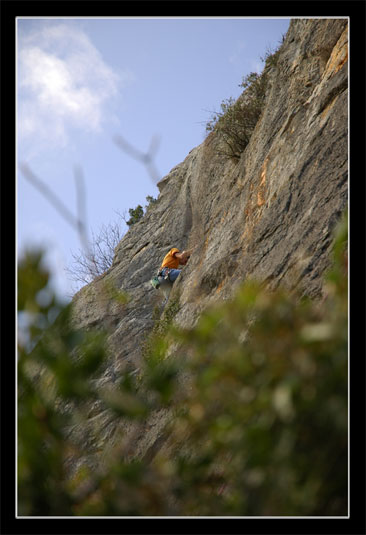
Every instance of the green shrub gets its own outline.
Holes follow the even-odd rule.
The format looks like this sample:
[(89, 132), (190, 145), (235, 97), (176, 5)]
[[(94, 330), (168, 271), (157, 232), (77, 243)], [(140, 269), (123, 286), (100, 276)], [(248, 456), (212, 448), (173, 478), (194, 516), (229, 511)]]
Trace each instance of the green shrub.
[(141, 220), (144, 214), (143, 207), (139, 205), (135, 208), (130, 208), (129, 211), (130, 219), (126, 221), (126, 225), (130, 226), (136, 223)]
[(235, 160), (239, 159), (242, 153), (248, 144), (263, 109), (268, 81), (269, 69), (277, 66), (281, 47), (286, 36), (283, 36), (279, 45), (275, 50), (268, 49), (263, 57), (260, 58), (264, 65), (263, 73), (259, 74), (253, 71), (244, 77), (239, 87), (242, 87), (244, 91), (240, 97), (236, 100), (231, 97), (222, 101), (220, 106), (221, 110), (212, 114), (211, 118), (206, 124), (206, 133), (216, 132), (223, 145), (217, 149), (217, 153)]
[(252, 72), (244, 78), (240, 86), (244, 88), (244, 92), (236, 101), (232, 98), (224, 100), (221, 104), (221, 111), (214, 114), (206, 125), (206, 132), (209, 133), (215, 131), (223, 143), (223, 148), (218, 148), (218, 153), (230, 158), (238, 159), (248, 144), (255, 127), (260, 116), (264, 105), (267, 80), (266, 74), (259, 75)]
[[(130, 219), (125, 223), (129, 226), (130, 226), (136, 223), (142, 219), (144, 215), (144, 211), (143, 206), (139, 205), (135, 208), (130, 208), (129, 211)], [(145, 206), (146, 211), (149, 207), (157, 202), (157, 201), (158, 200), (151, 196), (147, 196), (146, 199), (149, 205)]]
[(279, 55), (281, 48), (285, 40), (286, 34), (283, 34), (276, 49), (273, 50), (271, 47), (267, 47), (267, 49), (264, 56), (260, 58), (263, 63), (265, 64), (265, 68), (277, 67), (278, 63)]
[(149, 195), (146, 198), (146, 199), (148, 203), (149, 204), (145, 207), (148, 208), (150, 207), (148, 206), (154, 205), (157, 201), (157, 199)]

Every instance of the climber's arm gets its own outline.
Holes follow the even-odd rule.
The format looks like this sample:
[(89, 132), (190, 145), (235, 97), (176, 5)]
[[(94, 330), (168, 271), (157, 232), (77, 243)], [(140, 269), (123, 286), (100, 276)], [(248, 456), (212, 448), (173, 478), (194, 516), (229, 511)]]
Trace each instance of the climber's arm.
[(185, 265), (190, 257), (191, 253), (191, 250), (185, 250), (181, 253), (175, 253), (175, 257), (178, 259), (180, 264)]

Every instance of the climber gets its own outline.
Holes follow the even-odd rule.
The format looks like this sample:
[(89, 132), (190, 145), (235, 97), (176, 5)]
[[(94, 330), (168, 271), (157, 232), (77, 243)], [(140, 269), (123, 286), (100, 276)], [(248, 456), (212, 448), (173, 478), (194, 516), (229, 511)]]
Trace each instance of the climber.
[(179, 265), (186, 265), (190, 257), (191, 251), (185, 251), (181, 252), (176, 248), (172, 248), (166, 255), (164, 258), (159, 272), (164, 278), (168, 278), (173, 283), (181, 272), (181, 269), (178, 269)]
[(181, 252), (176, 248), (172, 248), (165, 256), (162, 263), (157, 275), (152, 279), (151, 283), (155, 288), (159, 288), (159, 287), (163, 281), (173, 283), (177, 278), (181, 272), (181, 269), (178, 269), (180, 265), (186, 265), (190, 257), (192, 250), (183, 251)]

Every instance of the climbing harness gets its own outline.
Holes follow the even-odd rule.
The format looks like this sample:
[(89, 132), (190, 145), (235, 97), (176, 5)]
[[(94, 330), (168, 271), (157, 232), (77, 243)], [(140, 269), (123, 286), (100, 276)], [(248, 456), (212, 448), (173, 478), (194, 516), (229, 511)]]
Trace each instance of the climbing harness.
[(171, 270), (171, 269), (166, 267), (164, 268), (159, 270), (156, 276), (154, 276), (151, 280), (151, 282), (152, 286), (156, 289), (160, 289), (158, 288), (163, 285), (166, 286), (167, 284), (172, 285), (172, 283), (169, 278), (169, 274)]

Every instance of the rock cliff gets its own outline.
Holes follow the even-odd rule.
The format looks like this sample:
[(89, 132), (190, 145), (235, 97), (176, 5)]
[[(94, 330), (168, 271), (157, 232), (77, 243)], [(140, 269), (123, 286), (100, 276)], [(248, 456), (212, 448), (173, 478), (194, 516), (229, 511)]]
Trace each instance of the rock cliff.
[[(237, 161), (218, 155), (219, 138), (214, 131), (158, 183), (159, 197), (139, 222), (132, 225), (117, 247), (111, 268), (102, 276), (80, 290), (73, 299), (74, 324), (83, 328), (97, 327), (107, 329), (110, 358), (99, 384), (112, 384), (123, 370), (138, 370), (141, 363), (141, 345), (153, 327), (155, 311), (162, 308), (163, 296), (151, 286), (150, 281), (168, 250), (174, 246), (180, 249), (197, 246), (168, 298), (180, 302), (175, 321), (182, 326), (191, 326), (206, 306), (217, 300), (229, 299), (241, 283), (250, 278), (262, 281), (271, 289), (280, 285), (290, 289), (297, 288), (314, 299), (322, 295), (322, 275), (328, 266), (333, 230), (347, 204), (348, 184), (348, 27), (346, 19), (293, 19), (273, 65), (268, 65), (268, 82), (264, 107), (248, 144)], [(102, 451), (106, 444), (118, 440), (117, 424), (97, 404), (91, 408), (88, 434), (91, 450)], [(166, 414), (155, 414), (134, 441), (136, 454), (144, 456), (157, 446)], [(112, 286), (129, 294), (129, 302), (121, 305), (105, 289)]]

